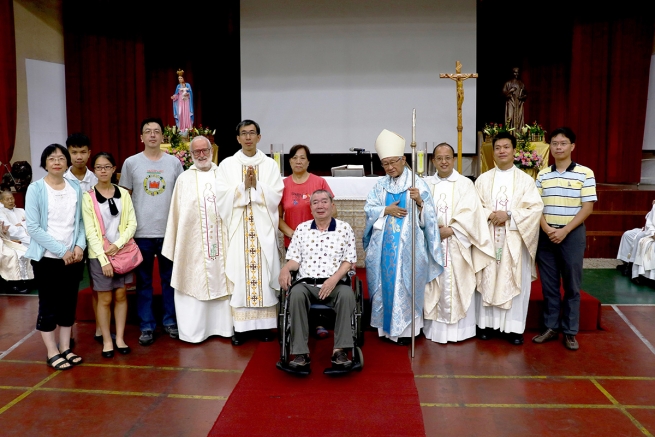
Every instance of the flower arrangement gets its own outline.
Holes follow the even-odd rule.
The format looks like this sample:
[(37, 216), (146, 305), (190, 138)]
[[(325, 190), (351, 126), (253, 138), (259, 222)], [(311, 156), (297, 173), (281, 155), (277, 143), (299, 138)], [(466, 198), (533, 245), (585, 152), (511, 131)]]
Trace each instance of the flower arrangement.
[(521, 129), (521, 133), (520, 137), (521, 137), (527, 141), (544, 141), (546, 131), (544, 130), (542, 126), (535, 121), (532, 125), (528, 124), (524, 125)]
[(182, 135), (180, 130), (175, 126), (166, 126), (163, 131), (164, 143), (171, 144), (171, 147), (175, 149), (182, 145)]
[(507, 124), (488, 123), (484, 124), (483, 133), (490, 138), (494, 137), (501, 132), (512, 132), (515, 128), (506, 128)]
[(517, 146), (517, 149), (514, 155), (514, 164), (517, 168), (524, 169), (537, 169), (541, 166), (543, 161), (541, 157), (527, 142), (528, 146), (522, 149)]
[(179, 146), (166, 151), (166, 153), (172, 155), (178, 159), (182, 165), (185, 171), (193, 165), (193, 161), (192, 156), (186, 145), (180, 144)]
[(206, 137), (215, 135), (215, 128), (213, 131), (211, 128), (201, 126), (197, 127), (192, 127), (189, 132), (191, 138), (195, 137), (196, 136), (201, 135)]

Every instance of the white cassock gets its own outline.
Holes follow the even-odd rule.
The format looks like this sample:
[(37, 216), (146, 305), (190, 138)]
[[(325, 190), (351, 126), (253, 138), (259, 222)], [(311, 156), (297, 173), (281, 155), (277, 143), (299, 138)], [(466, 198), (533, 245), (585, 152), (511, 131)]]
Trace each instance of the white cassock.
[(424, 312), (424, 334), (428, 339), (440, 343), (461, 341), (476, 336), (476, 311), (471, 305), (476, 287), (476, 273), (495, 261), (494, 250), (483, 209), (472, 182), (454, 170), (448, 178), (441, 179), (436, 175), (425, 179), (431, 191), (437, 213), (439, 226), (447, 226), (452, 228), (454, 235), (441, 241), (444, 264), (444, 272), (426, 285)]
[(225, 243), (226, 233), (218, 214), (216, 188), (216, 176), (219, 168), (214, 163), (209, 171), (200, 171), (194, 165), (178, 177), (174, 189), (168, 219), (162, 254), (173, 261), (171, 285), (175, 290), (175, 307), (180, 339), (189, 342), (198, 343), (213, 335), (228, 337), (232, 335), (233, 324), (225, 273)]
[[(277, 162), (258, 150), (254, 156), (248, 157), (240, 151), (222, 161), (218, 168), (217, 181), (217, 202), (220, 216), (227, 231), (227, 248), (226, 271), (228, 290), (231, 294), (231, 304), (235, 331), (242, 332), (253, 330), (275, 328), (277, 324), (277, 296), (279, 292), (278, 278), (280, 270), (280, 261), (276, 236), (279, 222), (278, 208), (284, 187)], [(255, 188), (245, 189), (244, 183), (246, 171), (250, 165), (255, 169), (257, 181)]]
[(7, 233), (11, 240), (19, 241), (28, 248), (31, 240), (26, 229), (26, 218), (24, 209), (16, 207), (12, 209), (8, 209), (4, 207), (0, 207), (0, 219), (4, 224), (5, 226), (9, 226)]
[(653, 223), (655, 220), (655, 204), (646, 217), (646, 224), (644, 230), (635, 229), (631, 231), (639, 231), (634, 236), (632, 240), (632, 249), (630, 250), (624, 246), (624, 239), (628, 240), (625, 235), (622, 238), (619, 250), (619, 256), (624, 252), (628, 252), (629, 261), (619, 257), (621, 259), (627, 262), (633, 262), (632, 271), (632, 279), (641, 275), (649, 279), (655, 279), (655, 226)]
[(511, 211), (512, 217), (502, 226), (495, 226), (488, 221), (488, 226), (493, 239), (496, 261), (477, 273), (478, 293), (475, 292), (477, 325), (481, 328), (499, 329), (503, 333), (524, 333), (530, 294), (531, 282), (536, 279), (535, 259), (538, 242), (538, 235), (543, 207), (543, 203), (533, 178), (513, 166), (509, 170), (491, 169), (480, 176), (476, 181), (475, 186), (484, 209), (484, 214), (487, 219), (493, 211)]
[(634, 263), (637, 253), (637, 246), (643, 237), (652, 237), (655, 233), (655, 206), (654, 204), (651, 210), (646, 216), (644, 228), (636, 228), (625, 232), (621, 239), (617, 257), (617, 259), (621, 260), (627, 263)]

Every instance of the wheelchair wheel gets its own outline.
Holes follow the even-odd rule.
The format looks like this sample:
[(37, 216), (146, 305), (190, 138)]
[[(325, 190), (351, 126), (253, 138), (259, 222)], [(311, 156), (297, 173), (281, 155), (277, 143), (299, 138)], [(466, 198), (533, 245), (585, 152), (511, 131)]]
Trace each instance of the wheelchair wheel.
[(357, 278), (355, 282), (355, 291), (356, 303), (354, 321), (354, 333), (357, 346), (362, 347), (364, 344), (363, 312), (364, 309), (363, 300), (362, 284), (361, 280)]
[(358, 370), (362, 370), (360, 369), (363, 368), (364, 364), (364, 357), (362, 351), (360, 347), (356, 347), (354, 350), (354, 351), (357, 356), (357, 360), (359, 361), (359, 366)]
[(280, 302), (280, 311), (278, 317), (278, 335), (280, 343), (280, 360), (284, 365), (288, 364), (290, 356), (290, 340), (289, 310), (289, 294), (285, 293), (284, 300)]

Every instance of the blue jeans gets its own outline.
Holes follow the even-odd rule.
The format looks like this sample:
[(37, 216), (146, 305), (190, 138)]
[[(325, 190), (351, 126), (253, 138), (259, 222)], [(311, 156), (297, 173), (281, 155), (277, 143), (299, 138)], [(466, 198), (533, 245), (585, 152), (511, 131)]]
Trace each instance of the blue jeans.
[(161, 282), (163, 307), (163, 325), (168, 326), (176, 324), (176, 319), (174, 299), (174, 291), (170, 284), (172, 275), (172, 269), (173, 265), (172, 261), (161, 255), (161, 251), (163, 243), (163, 238), (136, 238), (134, 239), (140, 250), (143, 257), (143, 262), (135, 269), (137, 281), (136, 289), (137, 297), (137, 309), (140, 320), (140, 327), (141, 331), (154, 331), (156, 327), (156, 321), (153, 313), (152, 304), (153, 296), (152, 279), (154, 264), (154, 257), (157, 256)]

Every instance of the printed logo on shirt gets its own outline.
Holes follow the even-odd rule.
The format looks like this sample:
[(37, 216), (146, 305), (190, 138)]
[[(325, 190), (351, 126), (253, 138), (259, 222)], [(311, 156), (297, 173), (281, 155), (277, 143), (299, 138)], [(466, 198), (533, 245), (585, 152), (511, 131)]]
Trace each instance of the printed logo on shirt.
[(292, 201), (293, 205), (297, 205), (302, 202), (309, 204), (309, 199), (310, 201), (311, 194), (304, 193), (292, 192), (291, 195), (293, 200)]
[(145, 192), (150, 195), (153, 196), (159, 195), (165, 191), (166, 185), (164, 177), (161, 175), (162, 171), (156, 170), (148, 170), (147, 176), (144, 180), (143, 185)]

